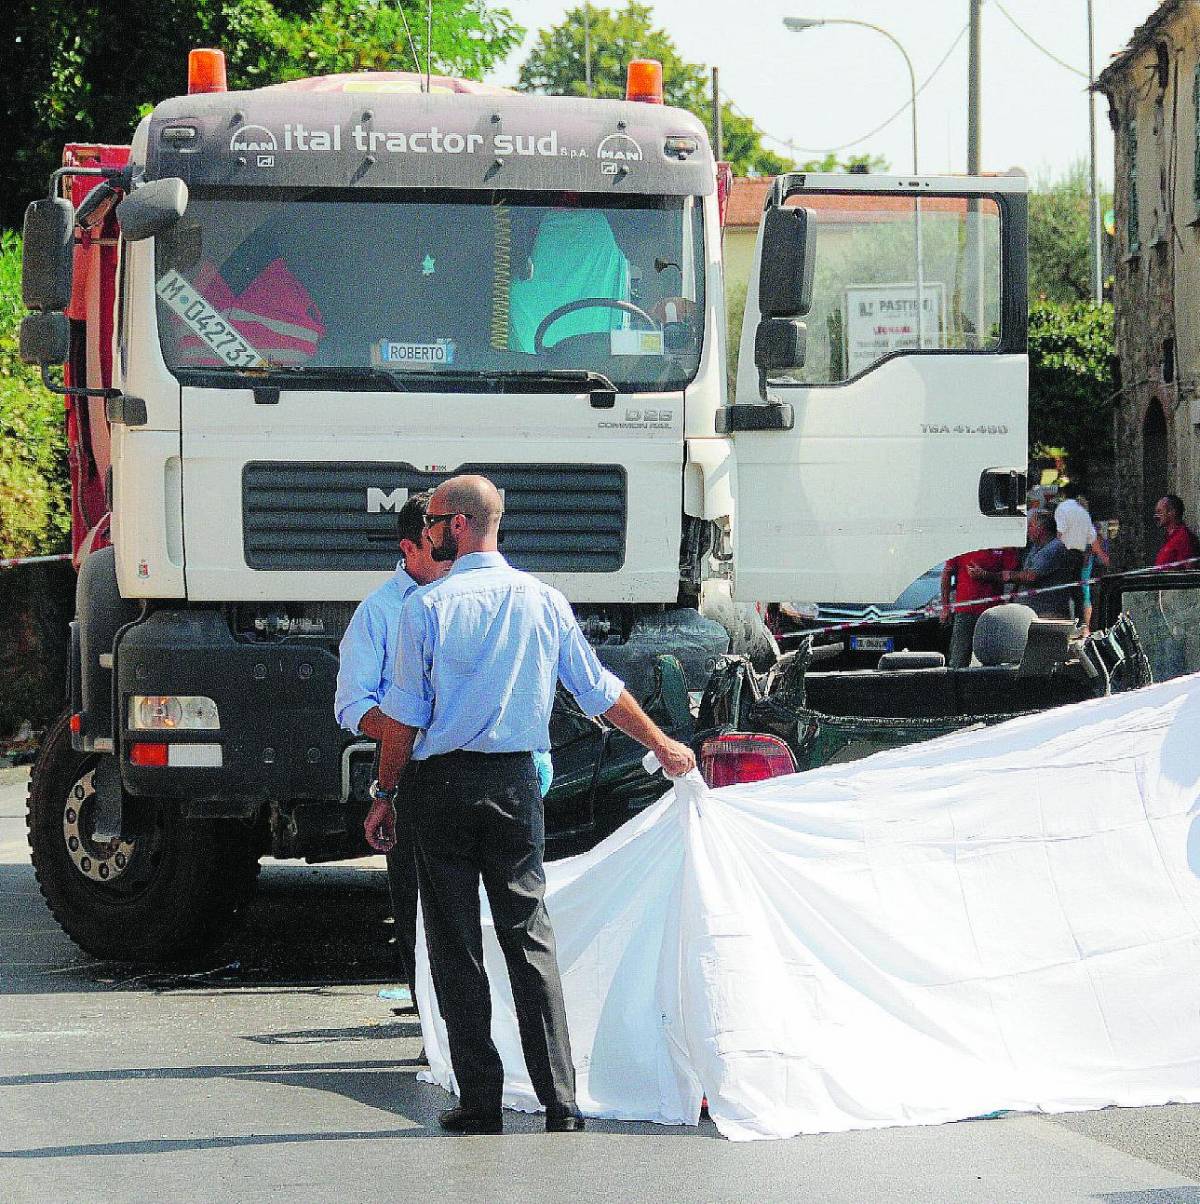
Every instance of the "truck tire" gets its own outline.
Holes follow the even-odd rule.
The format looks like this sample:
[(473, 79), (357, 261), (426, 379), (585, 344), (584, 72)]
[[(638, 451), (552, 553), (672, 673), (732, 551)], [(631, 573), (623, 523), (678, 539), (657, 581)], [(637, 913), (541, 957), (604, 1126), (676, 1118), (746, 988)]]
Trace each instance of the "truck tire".
[(103, 754), (74, 752), (66, 714), (49, 729), (33, 768), (28, 789), (27, 827), (34, 869), (40, 890), (57, 922), (78, 946), (97, 958), (146, 964), (179, 964), (194, 960), (221, 942), (252, 890), (259, 865), (253, 830), (239, 820), (185, 821), (176, 802), (132, 799), (128, 837), (99, 846), (92, 838), (93, 777)]

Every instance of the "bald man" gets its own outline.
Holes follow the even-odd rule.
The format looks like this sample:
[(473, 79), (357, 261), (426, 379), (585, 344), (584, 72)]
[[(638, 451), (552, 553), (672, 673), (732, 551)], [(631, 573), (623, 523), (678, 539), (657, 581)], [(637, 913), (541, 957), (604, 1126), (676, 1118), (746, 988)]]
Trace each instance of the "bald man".
[(547, 1132), (575, 1132), (585, 1128), (575, 1097), (575, 1076), (551, 925), (543, 901), (544, 815), (531, 753), (549, 748), (549, 723), (556, 683), (560, 679), (586, 714), (604, 718), (655, 753), (668, 773), (677, 777), (696, 766), (691, 749), (669, 738), (649, 719), (617, 678), (600, 665), (563, 594), (508, 564), (497, 548), (503, 501), (493, 484), (482, 476), (460, 476), (434, 490), (425, 519), (434, 557), (454, 562), (447, 577), (408, 596), (401, 616), (399, 672), (379, 707), (385, 717), (379, 773), (365, 830), (371, 846), (385, 851), (395, 837), (394, 793), (401, 771), (412, 760), (411, 791), (420, 893), (432, 976), (446, 1030), (461, 1103), (438, 1117), (444, 1129), (461, 1133), (501, 1133), (503, 1065), (490, 1035), (492, 998), (484, 966), (478, 891), (482, 880), (509, 973), (527, 1070), (546, 1113)]

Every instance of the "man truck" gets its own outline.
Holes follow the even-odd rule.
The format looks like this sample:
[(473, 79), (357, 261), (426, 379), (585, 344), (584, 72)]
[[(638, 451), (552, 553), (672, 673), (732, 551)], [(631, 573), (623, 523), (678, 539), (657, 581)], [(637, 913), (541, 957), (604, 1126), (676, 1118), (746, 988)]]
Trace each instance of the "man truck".
[(698, 119), (663, 103), (658, 64), (632, 63), (626, 101), (531, 96), (465, 81), (386, 73), (313, 78), (247, 91), (226, 91), (220, 52), (192, 51), (188, 94), (158, 103), (124, 147), (73, 144), (25, 222), (23, 355), (66, 400), (78, 584), (67, 709), (45, 740), (30, 782), (29, 836), (40, 886), (64, 931), (95, 956), (144, 962), (176, 958), (217, 941), (252, 884), (262, 854), (319, 861), (368, 853), (361, 832), (372, 747), (338, 728), (331, 713), (339, 639), (356, 603), (395, 567), (394, 513), (408, 495), (464, 470), (488, 474), (505, 494), (504, 554), (563, 590), (608, 662), (631, 666), (726, 623), (732, 606), (792, 599), (878, 600), (953, 553), (1022, 541), (1027, 412), (1025, 181), (1012, 175), (982, 179), (786, 174), (768, 192), (750, 274), (736, 389), (728, 390), (719, 170)]

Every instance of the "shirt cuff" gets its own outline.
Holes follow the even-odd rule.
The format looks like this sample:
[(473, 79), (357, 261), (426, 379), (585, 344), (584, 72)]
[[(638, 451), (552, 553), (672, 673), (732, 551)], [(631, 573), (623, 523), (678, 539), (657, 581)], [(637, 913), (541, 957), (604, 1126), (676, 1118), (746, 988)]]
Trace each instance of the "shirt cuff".
[(361, 734), (360, 724), (364, 716), (373, 708), (378, 705), (373, 698), (365, 698), (349, 704), (344, 707), (339, 717), (340, 726), (355, 734)]
[(607, 711), (616, 703), (624, 688), (624, 683), (610, 671), (603, 669), (601, 678), (595, 687), (581, 694), (574, 694), (576, 702), (582, 711), (589, 717), (595, 717)]
[(382, 713), (395, 721), (417, 729), (427, 728), (432, 717), (433, 706), (431, 702), (393, 685), (378, 704)]

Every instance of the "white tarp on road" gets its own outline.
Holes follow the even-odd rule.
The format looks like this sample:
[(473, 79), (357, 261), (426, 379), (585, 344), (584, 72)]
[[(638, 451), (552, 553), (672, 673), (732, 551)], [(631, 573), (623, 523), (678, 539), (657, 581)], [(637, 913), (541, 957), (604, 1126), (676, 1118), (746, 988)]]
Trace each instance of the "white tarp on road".
[[(1057, 1111), (1200, 1100), (1200, 677), (1193, 677), (875, 756), (865, 761), (713, 792), (688, 781), (587, 854), (547, 865), (548, 906), (556, 932), (582, 1107), (591, 1116), (695, 1124), (704, 1094), (719, 1131), (734, 1140), (952, 1120), (1008, 1109)], [(494, 1003), (493, 1032), (506, 1066), (505, 1104), (525, 1111), (537, 1108), (523, 1063), (506, 971), (485, 913), (486, 956)], [(444, 1031), (424, 965), (418, 990), (433, 1081), (454, 1090)]]

